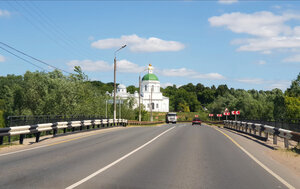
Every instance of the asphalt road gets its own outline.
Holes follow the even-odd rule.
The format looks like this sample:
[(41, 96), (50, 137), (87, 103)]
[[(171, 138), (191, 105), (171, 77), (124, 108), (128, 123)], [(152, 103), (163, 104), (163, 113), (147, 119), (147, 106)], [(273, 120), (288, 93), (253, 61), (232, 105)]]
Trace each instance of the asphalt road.
[(177, 124), (175, 125), (165, 125), (158, 127), (134, 127), (115, 130), (86, 137), (59, 143), (45, 147), (8, 155), (0, 156), (0, 188), (65, 188), (69, 187), (84, 188), (143, 188), (181, 188), (228, 188), (232, 189), (255, 188), (288, 188), (254, 161), (223, 134), (210, 126), (193, 126), (189, 124)]

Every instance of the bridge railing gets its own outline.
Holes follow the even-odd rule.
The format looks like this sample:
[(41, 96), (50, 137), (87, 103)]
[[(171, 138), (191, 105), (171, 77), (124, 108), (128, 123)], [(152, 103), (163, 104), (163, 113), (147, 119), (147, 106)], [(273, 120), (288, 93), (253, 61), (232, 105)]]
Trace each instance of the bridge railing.
[(102, 116), (92, 115), (31, 115), (29, 116), (8, 116), (6, 119), (6, 125), (9, 127), (24, 125), (31, 125), (43, 123), (52, 123), (56, 122), (73, 121), (89, 120), (100, 119), (109, 119), (107, 118)]
[(300, 119), (285, 119), (269, 120), (265, 120), (247, 119), (242, 119), (238, 121), (247, 122), (256, 123), (266, 125), (272, 126), (273, 127), (285, 129), (297, 132), (300, 132)]
[(164, 123), (166, 122), (162, 121), (152, 121), (154, 122), (148, 121), (141, 121), (141, 122), (134, 120), (128, 120), (128, 125), (152, 125)]
[[(273, 144), (277, 145), (277, 137), (283, 138), (284, 140), (284, 146), (285, 148), (289, 148), (289, 140), (297, 141), (299, 145), (300, 141), (300, 133), (298, 132), (288, 130), (271, 126), (258, 123), (246, 122), (238, 121), (224, 120), (224, 127), (240, 131), (261, 137), (263, 137), (265, 140), (268, 140), (269, 135), (273, 135)], [(264, 137), (262, 135), (262, 133), (264, 133)]]
[(9, 143), (10, 141), (10, 137), (12, 136), (19, 135), (19, 143), (22, 144), (24, 139), (26, 135), (31, 134), (35, 135), (36, 139), (35, 141), (38, 143), (42, 132), (48, 132), (48, 133), (52, 132), (54, 137), (55, 136), (56, 136), (59, 130), (63, 130), (63, 133), (66, 133), (68, 130), (74, 132), (78, 127), (79, 129), (80, 130), (94, 128), (106, 127), (121, 126), (127, 126), (128, 124), (128, 120), (124, 119), (89, 119), (91, 120), (69, 121), (59, 122), (47, 123), (35, 124), (31, 125), (15, 126), (3, 128), (0, 128), (0, 146), (1, 144), (2, 146), (4, 137), (7, 136), (9, 137)]

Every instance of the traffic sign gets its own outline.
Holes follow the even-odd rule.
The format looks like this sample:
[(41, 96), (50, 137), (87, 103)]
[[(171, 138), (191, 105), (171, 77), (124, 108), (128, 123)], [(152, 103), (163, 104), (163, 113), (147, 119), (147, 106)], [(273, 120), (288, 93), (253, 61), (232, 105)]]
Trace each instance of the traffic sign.
[(230, 112), (224, 112), (223, 115), (227, 115), (226, 116), (230, 115)]
[(236, 115), (240, 115), (240, 111), (236, 111)]
[(213, 114), (209, 114), (209, 117), (213, 117), (215, 115)]
[(198, 115), (195, 115), (195, 117), (198, 117)]
[(217, 114), (217, 117), (222, 117), (222, 114)]
[(236, 114), (236, 111), (231, 111), (231, 114), (234, 115)]
[(224, 112), (229, 112), (228, 107), (227, 109), (226, 107)]

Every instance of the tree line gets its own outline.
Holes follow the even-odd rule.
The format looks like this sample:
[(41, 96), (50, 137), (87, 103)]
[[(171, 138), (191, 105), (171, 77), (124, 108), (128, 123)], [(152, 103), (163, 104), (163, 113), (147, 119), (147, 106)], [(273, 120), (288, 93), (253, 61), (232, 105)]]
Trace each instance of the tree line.
[(204, 111), (215, 114), (223, 113), (226, 107), (230, 110), (240, 110), (241, 114), (240, 117), (244, 119), (271, 120), (277, 120), (284, 119), (289, 120), (300, 119), (300, 72), (296, 79), (292, 81), (291, 86), (285, 91), (276, 88), (276, 89), (266, 91), (260, 90), (249, 90), (229, 88), (225, 85), (206, 87), (200, 83), (194, 85), (191, 83), (182, 86), (178, 88), (174, 85), (162, 89), (164, 95), (170, 97), (170, 110), (178, 112), (200, 112)]
[[(49, 72), (32, 72), (28, 71), (23, 75), (9, 75), (0, 77), (0, 127), (5, 127), (5, 120), (8, 116), (27, 115), (79, 115), (100, 116), (104, 117), (107, 111), (108, 117), (112, 117), (113, 113), (113, 104), (108, 104), (106, 110), (106, 101), (112, 98), (106, 92), (112, 92), (113, 88), (113, 83), (104, 83), (100, 81), (90, 81), (87, 76), (83, 73), (80, 67), (74, 67), (75, 74), (63, 75), (60, 71), (56, 70)], [(248, 90), (228, 88), (227, 85), (223, 85), (208, 87), (199, 83), (195, 85), (191, 83), (178, 87), (174, 85), (165, 88), (161, 88), (163, 95), (169, 97), (170, 101), (170, 111), (183, 112), (198, 112), (207, 115), (206, 113), (222, 113), (226, 107), (230, 110), (241, 110), (241, 118), (258, 119), (300, 119), (300, 73), (288, 89), (284, 92), (279, 89), (274, 89), (270, 91), (266, 91)], [(131, 120), (138, 119), (138, 109), (132, 109), (134, 103), (133, 99), (127, 99), (122, 106), (121, 111), (122, 117)], [(127, 87), (128, 92), (133, 93), (140, 90), (134, 86)], [(148, 115), (143, 109), (142, 114), (142, 120), (148, 120)]]
[[(81, 115), (105, 117), (106, 111), (106, 101), (111, 98), (105, 94), (108, 90), (110, 93), (113, 89), (113, 83), (103, 83), (99, 81), (90, 81), (86, 75), (82, 71), (80, 67), (75, 67), (75, 73), (68, 76), (63, 75), (60, 71), (56, 70), (48, 73), (36, 71), (37, 72), (31, 72), (27, 71), (24, 75), (8, 75), (4, 77), (0, 77), (0, 127), (4, 127), (6, 118), (9, 116), (28, 115)], [(130, 119), (134, 119), (134, 113), (132, 109), (132, 102), (129, 100), (122, 105), (122, 115)], [(112, 103), (107, 105), (107, 113), (109, 117), (112, 117), (113, 113)]]

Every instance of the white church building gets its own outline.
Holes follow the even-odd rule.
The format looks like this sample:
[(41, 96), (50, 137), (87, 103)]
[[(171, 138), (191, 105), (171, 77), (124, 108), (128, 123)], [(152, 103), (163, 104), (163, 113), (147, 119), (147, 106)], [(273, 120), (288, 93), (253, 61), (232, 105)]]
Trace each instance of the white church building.
[[(143, 104), (146, 111), (151, 111), (150, 109), (151, 107), (153, 112), (169, 112), (169, 99), (168, 97), (164, 97), (160, 91), (160, 82), (158, 78), (154, 73), (153, 75), (153, 68), (151, 64), (149, 64), (148, 68), (148, 72), (147, 74), (143, 76), (141, 83), (141, 104)], [(127, 90), (125, 85), (121, 84), (117, 86), (116, 97), (121, 99), (134, 98), (135, 102), (133, 109), (138, 107), (139, 98), (139, 94), (136, 90), (134, 94), (127, 93)], [(113, 96), (113, 92), (109, 95)]]

